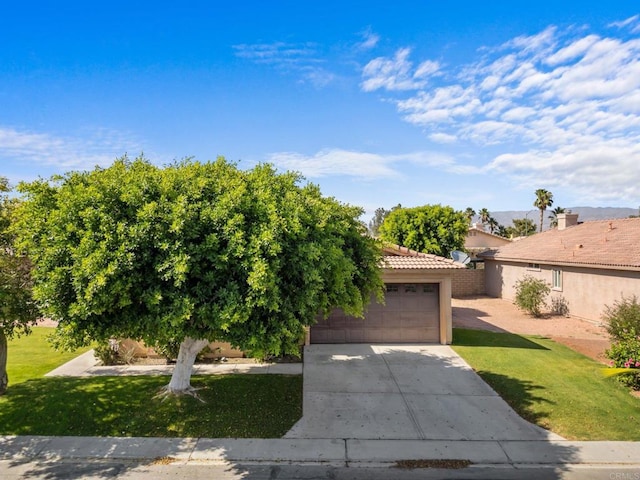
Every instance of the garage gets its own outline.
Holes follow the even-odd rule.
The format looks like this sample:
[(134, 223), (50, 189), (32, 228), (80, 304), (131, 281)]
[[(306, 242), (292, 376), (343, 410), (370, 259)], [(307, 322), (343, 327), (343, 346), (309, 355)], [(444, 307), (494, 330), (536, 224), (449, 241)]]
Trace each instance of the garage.
[(320, 321), (311, 328), (311, 343), (440, 343), (439, 294), (439, 285), (431, 283), (420, 284), (410, 283), (395, 283), (385, 285), (385, 304), (382, 305), (374, 301), (370, 303), (363, 319), (347, 316), (340, 310), (336, 310), (325, 320)]
[(313, 344), (324, 343), (451, 343), (451, 274), (453, 269), (465, 268), (463, 265), (446, 258), (417, 252), (398, 246), (387, 246), (384, 250), (385, 255), (382, 267), (382, 278), (385, 284), (385, 305), (372, 301), (367, 307), (364, 320), (346, 315), (340, 310), (334, 310), (327, 319), (321, 319), (310, 328), (308, 342)]

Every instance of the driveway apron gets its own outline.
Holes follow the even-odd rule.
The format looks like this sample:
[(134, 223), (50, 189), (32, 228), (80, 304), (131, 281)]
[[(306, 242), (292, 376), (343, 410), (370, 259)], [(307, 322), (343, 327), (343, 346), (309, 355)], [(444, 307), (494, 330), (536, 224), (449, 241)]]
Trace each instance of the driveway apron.
[(544, 440), (562, 438), (522, 419), (450, 347), (441, 345), (391, 345), (342, 344), (338, 345), (312, 345), (305, 347), (303, 372), (304, 380), (303, 416), (284, 437), (289, 438), (401, 439), (446, 440)]

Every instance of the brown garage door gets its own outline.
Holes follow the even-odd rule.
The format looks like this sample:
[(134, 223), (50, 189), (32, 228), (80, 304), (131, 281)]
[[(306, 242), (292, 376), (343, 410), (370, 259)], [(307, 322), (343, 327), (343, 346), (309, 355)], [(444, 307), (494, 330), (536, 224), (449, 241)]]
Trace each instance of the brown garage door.
[(311, 343), (428, 343), (440, 341), (439, 326), (439, 284), (386, 284), (385, 305), (372, 302), (368, 307), (363, 320), (345, 315), (341, 310), (336, 310), (325, 320), (321, 320), (311, 328)]

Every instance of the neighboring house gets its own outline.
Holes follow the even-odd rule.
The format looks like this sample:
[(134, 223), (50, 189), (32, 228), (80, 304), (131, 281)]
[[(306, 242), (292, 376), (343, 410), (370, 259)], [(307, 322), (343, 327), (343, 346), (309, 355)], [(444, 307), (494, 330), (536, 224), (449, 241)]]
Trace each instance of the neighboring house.
[(478, 254), (485, 252), (489, 250), (498, 248), (511, 243), (511, 240), (485, 231), (482, 226), (478, 226), (477, 224), (473, 224), (469, 229), (465, 240), (464, 247), (465, 251), (468, 252), (472, 260), (476, 260)]
[(485, 261), (485, 285), (487, 295), (513, 300), (515, 296), (515, 282), (527, 275), (546, 281), (552, 288), (551, 297), (562, 297), (568, 304), (569, 314), (591, 320), (600, 320), (606, 306), (611, 306), (624, 296), (640, 295), (640, 218), (593, 221), (578, 223), (578, 214), (558, 214), (558, 227), (529, 237), (480, 255)]
[(326, 320), (321, 320), (310, 328), (310, 343), (433, 343), (450, 344), (452, 339), (451, 285), (453, 272), (459, 269), (466, 269), (463, 265), (452, 260), (434, 255), (421, 253), (399, 246), (389, 246), (384, 249), (382, 277), (385, 284), (385, 305), (372, 301), (366, 310), (364, 319), (349, 317), (340, 310), (334, 310)]

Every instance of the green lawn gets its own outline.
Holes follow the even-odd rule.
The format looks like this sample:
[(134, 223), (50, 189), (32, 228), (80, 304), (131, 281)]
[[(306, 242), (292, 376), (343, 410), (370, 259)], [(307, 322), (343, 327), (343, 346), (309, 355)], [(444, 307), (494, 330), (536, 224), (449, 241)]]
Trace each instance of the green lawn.
[(10, 387), (6, 395), (0, 398), (0, 434), (33, 435), (198, 437), (214, 437), (278, 438), (285, 434), (302, 415), (302, 377), (279, 375), (220, 375), (194, 377), (192, 383), (206, 404), (190, 396), (172, 397), (167, 399), (153, 398), (159, 389), (169, 381), (167, 376), (70, 378), (46, 378), (30, 380)]
[(83, 352), (61, 353), (54, 351), (45, 340), (53, 328), (35, 327), (31, 335), (12, 340), (9, 345), (8, 371), (10, 383), (7, 393), (0, 398), (0, 435), (146, 436), (177, 437), (226, 437), (271, 438), (282, 437), (302, 415), (302, 377), (278, 375), (234, 375), (193, 377), (192, 386), (202, 389), (198, 392), (205, 404), (190, 396), (168, 398), (164, 400), (154, 397), (160, 388), (168, 383), (169, 378), (165, 376), (75, 378), (47, 377), (43, 375)]
[(7, 371), (9, 379), (9, 388), (16, 384), (27, 380), (41, 377), (50, 371), (90, 349), (87, 348), (73, 352), (56, 352), (45, 339), (55, 330), (50, 327), (33, 327), (31, 334), (15, 338), (8, 343), (8, 356)]
[(615, 440), (640, 441), (640, 399), (634, 397), (612, 378), (605, 378), (602, 374), (603, 365), (549, 339), (540, 337), (460, 329), (454, 329), (453, 349), (465, 359), (480, 375), (499, 394), (524, 418), (569, 439), (576, 440)]

